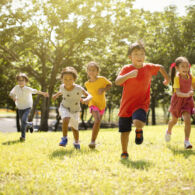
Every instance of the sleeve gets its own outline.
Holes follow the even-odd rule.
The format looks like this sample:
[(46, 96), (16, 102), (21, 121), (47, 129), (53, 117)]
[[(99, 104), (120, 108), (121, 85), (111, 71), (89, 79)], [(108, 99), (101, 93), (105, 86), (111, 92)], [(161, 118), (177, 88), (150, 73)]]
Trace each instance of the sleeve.
[(112, 85), (112, 84), (107, 78), (103, 77), (102, 77), (105, 87), (108, 85)]
[(63, 85), (64, 84), (60, 85), (59, 90), (59, 92), (63, 93)]
[(14, 95), (12, 94), (16, 95), (16, 86), (10, 91), (9, 95)]
[(150, 66), (150, 71), (152, 75), (157, 75), (158, 71), (159, 71), (160, 67), (155, 65), (156, 64), (152, 64), (148, 65)]
[(120, 76), (124, 75), (129, 72), (128, 66), (126, 65), (120, 70), (119, 75), (122, 75)]
[(29, 89), (27, 90), (33, 94), (37, 94), (38, 90), (36, 89), (34, 89), (29, 87), (26, 89)]
[(177, 89), (175, 88), (179, 89), (180, 88), (179, 77), (177, 76), (175, 76), (174, 81), (173, 88), (174, 88)]
[(87, 90), (88, 85), (86, 84), (89, 82), (85, 82), (84, 85)]

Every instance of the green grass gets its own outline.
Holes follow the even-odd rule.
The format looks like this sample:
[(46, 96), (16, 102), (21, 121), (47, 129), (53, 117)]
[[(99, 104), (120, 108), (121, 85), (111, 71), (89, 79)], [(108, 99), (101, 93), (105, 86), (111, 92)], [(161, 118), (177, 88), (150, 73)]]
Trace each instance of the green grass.
[[(144, 141), (142, 145), (138, 146), (134, 143), (134, 132), (131, 133), (129, 147), (129, 160), (120, 160), (121, 151), (120, 136), (117, 129), (101, 130), (97, 142), (99, 144), (96, 150), (92, 150), (88, 149), (88, 144), (90, 140), (91, 131), (80, 131), (81, 151), (75, 151), (72, 144), (73, 140), (72, 136), (72, 132), (69, 132), (69, 142), (66, 148), (58, 147), (61, 136), (61, 132), (37, 133), (27, 134), (27, 139), (25, 143), (20, 143), (18, 139), (20, 135), (17, 133), (0, 133), (0, 194), (14, 195), (31, 194), (51, 195), (56, 194), (67, 194), (65, 195), (82, 194), (98, 195), (127, 194), (138, 195), (144, 194), (161, 195), (168, 194), (173, 195), (184, 194), (188, 195), (195, 194), (195, 150), (185, 150), (183, 144), (184, 134), (182, 125), (174, 127), (171, 144), (166, 145), (164, 141), (164, 131), (167, 126), (150, 126), (144, 128)], [(195, 146), (195, 135), (194, 128), (192, 128), (191, 143)]]

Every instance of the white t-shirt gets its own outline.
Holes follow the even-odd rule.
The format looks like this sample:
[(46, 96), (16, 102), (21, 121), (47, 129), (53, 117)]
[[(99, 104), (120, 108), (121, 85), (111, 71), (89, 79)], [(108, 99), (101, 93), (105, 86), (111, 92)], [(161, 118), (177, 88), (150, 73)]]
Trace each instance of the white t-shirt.
[(18, 85), (17, 85), (11, 90), (10, 95), (13, 96), (13, 94), (16, 98), (16, 99), (15, 103), (17, 108), (22, 110), (27, 108), (31, 108), (33, 104), (32, 94), (36, 94), (37, 92), (37, 90), (26, 86), (22, 87), (21, 87)]
[(60, 87), (60, 91), (62, 94), (62, 100), (61, 104), (67, 109), (71, 112), (73, 113), (75, 112), (79, 112), (80, 110), (80, 100), (83, 93), (84, 90), (85, 92), (84, 88), (79, 85), (75, 84), (73, 85), (75, 86), (71, 91), (67, 91), (64, 87), (64, 85), (63, 83)]

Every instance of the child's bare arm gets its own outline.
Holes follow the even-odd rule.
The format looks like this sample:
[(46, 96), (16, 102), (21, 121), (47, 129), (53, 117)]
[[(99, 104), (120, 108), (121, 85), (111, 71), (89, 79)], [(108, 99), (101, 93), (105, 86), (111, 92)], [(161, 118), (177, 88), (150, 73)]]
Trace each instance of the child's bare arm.
[(48, 92), (37, 91), (37, 94), (43, 95), (45, 97), (49, 97), (49, 96)]
[(62, 93), (60, 92), (58, 92), (52, 96), (53, 100), (56, 100), (58, 97), (62, 95)]
[(164, 78), (163, 84), (166, 85), (168, 85), (169, 84), (171, 80), (169, 76), (164, 68), (164, 66), (160, 65), (155, 65), (160, 67), (159, 71), (162, 75)]
[(108, 86), (107, 84), (105, 88), (99, 88), (98, 90), (98, 94), (102, 94), (102, 93), (107, 91), (111, 88), (112, 84), (108, 84)]
[(83, 95), (87, 97), (83, 99), (82, 97), (81, 99), (81, 103), (84, 104), (88, 105), (89, 102), (92, 98), (91, 93), (90, 95), (87, 91), (83, 90)]
[(176, 95), (179, 97), (186, 97), (187, 98), (193, 96), (193, 92), (194, 93), (192, 90), (186, 93), (181, 92), (179, 88), (177, 88), (176, 91)]
[(133, 78), (137, 77), (138, 71), (139, 70), (132, 70), (132, 71), (124, 75), (118, 75), (115, 81), (116, 86), (117, 85), (120, 85), (124, 83), (124, 82), (130, 78)]

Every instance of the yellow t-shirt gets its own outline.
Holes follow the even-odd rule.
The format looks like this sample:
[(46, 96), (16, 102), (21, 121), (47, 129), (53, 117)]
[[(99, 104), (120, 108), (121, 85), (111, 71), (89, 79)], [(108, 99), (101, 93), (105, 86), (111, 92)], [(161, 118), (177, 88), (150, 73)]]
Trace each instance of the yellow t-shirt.
[[(179, 75), (176, 75), (174, 79), (174, 82), (173, 87), (175, 93), (177, 91), (175, 90), (180, 88), (179, 77)], [(195, 84), (195, 78), (193, 75), (192, 78), (192, 84)]]
[(106, 105), (105, 92), (103, 92), (103, 93), (99, 95), (98, 93), (98, 89), (103, 88), (104, 88), (108, 85), (111, 85), (111, 82), (104, 77), (100, 76), (98, 76), (97, 80), (93, 82), (87, 81), (86, 83), (85, 81), (85, 86), (88, 92), (93, 96), (89, 103), (89, 106), (93, 106), (92, 105), (97, 107), (101, 110), (105, 109)]

